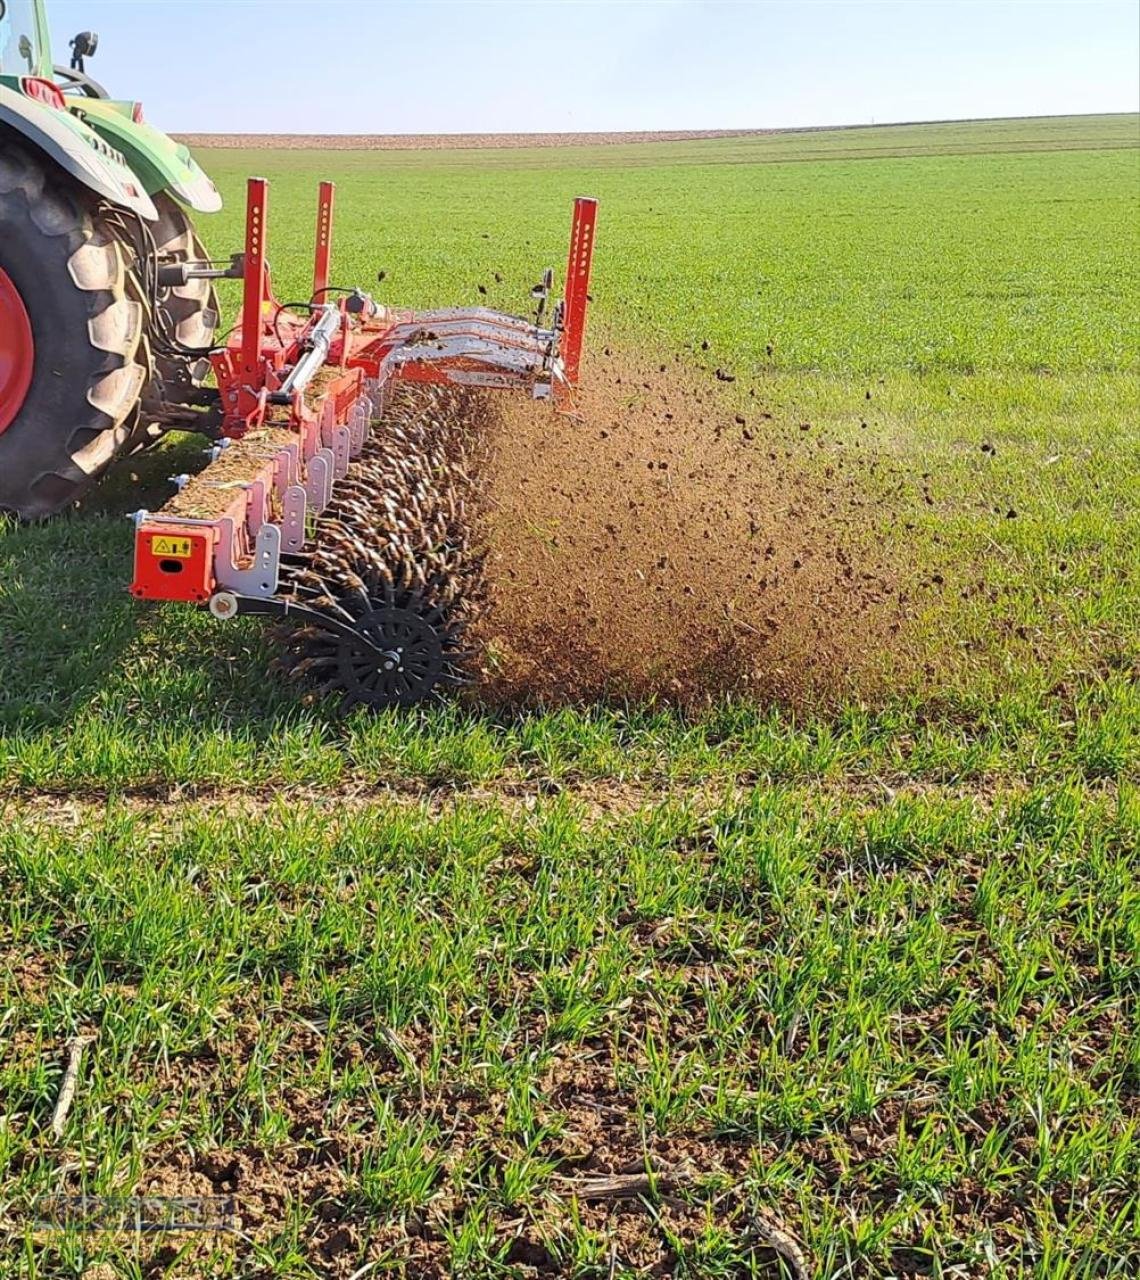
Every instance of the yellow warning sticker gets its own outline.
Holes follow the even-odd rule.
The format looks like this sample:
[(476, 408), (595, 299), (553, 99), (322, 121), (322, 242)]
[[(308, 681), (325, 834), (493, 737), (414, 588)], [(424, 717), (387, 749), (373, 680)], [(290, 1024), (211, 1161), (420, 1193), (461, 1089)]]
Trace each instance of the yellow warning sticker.
[(175, 558), (190, 558), (192, 551), (192, 540), (188, 537), (154, 536), (151, 545), (153, 555)]

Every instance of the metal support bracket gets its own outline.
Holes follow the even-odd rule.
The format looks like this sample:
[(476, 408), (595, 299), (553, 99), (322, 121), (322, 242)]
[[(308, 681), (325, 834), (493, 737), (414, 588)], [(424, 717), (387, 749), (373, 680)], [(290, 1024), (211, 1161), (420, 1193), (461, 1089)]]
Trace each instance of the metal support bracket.
[(268, 511), (266, 487), (261, 479), (251, 482), (247, 490), (247, 526), (250, 533), (256, 537), (260, 530), (267, 521)]
[(265, 598), (273, 596), (278, 586), (280, 552), (282, 539), (280, 526), (272, 523), (263, 524), (256, 537), (252, 564), (247, 568), (239, 568), (235, 562), (235, 532), (232, 518), (225, 517), (218, 521), (219, 538), (214, 561), (214, 576), (219, 587), (252, 597)]
[(305, 540), (307, 504), (307, 493), (302, 485), (290, 485), (285, 491), (283, 499), (282, 548), (285, 552), (300, 552), (303, 548)]
[(314, 513), (318, 514), (326, 508), (331, 500), (334, 478), (334, 457), (331, 450), (323, 448), (316, 452), (308, 462), (304, 484), (308, 502)]
[(373, 411), (371, 401), (365, 396), (361, 396), (352, 407), (349, 417), (350, 447), (351, 454), (354, 458), (359, 455), (370, 432), (370, 425)]
[(332, 451), (334, 462), (333, 474), (336, 479), (343, 478), (347, 473), (352, 450), (351, 430), (349, 426), (338, 423), (335, 414), (335, 405), (331, 399), (325, 405), (320, 421), (320, 438), (323, 444)]
[(334, 474), (336, 479), (344, 478), (348, 473), (352, 452), (350, 427), (342, 425), (332, 427), (332, 450), (334, 458)]

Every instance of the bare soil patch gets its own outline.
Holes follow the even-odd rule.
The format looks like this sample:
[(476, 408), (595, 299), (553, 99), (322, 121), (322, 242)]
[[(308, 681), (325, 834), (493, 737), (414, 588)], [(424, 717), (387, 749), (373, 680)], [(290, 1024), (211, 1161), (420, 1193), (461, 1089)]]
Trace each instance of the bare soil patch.
[(703, 130), (541, 133), (403, 134), (359, 135), (257, 134), (175, 134), (176, 140), (192, 147), (231, 149), (295, 149), (397, 151), (540, 148), (553, 147), (615, 145), (645, 142), (669, 142), (741, 137), (765, 136), (777, 130), (754, 129), (750, 130)]
[(834, 450), (821, 460), (818, 444), (784, 439), (761, 404), (736, 414), (714, 380), (608, 354), (593, 362), (572, 419), (545, 406), (501, 400), (484, 467), (479, 539), (485, 547), (488, 601), (471, 634), (482, 656), (480, 696), (493, 702), (535, 704), (638, 698), (698, 704), (731, 692), (794, 705), (869, 688), (886, 655), (898, 674), (908, 597), (874, 532), (883, 513), (869, 505), (861, 474), (866, 460)]

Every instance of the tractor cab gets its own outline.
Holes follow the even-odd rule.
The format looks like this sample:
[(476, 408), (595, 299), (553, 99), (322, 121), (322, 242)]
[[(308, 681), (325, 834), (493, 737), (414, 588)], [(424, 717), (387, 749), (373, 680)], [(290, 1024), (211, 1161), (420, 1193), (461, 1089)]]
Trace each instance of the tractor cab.
[(100, 96), (107, 96), (94, 82), (87, 81), (85, 59), (95, 54), (98, 43), (98, 35), (88, 31), (78, 33), (70, 42), (72, 53), (69, 67), (54, 66), (51, 55), (50, 35), (42, 0), (0, 0), (0, 77), (13, 81), (27, 77), (48, 80), (56, 77), (64, 82), (60, 87), (66, 89), (77, 84), (89, 84), (100, 91)]
[(0, 0), (0, 76), (6, 81), (17, 81), (24, 77), (36, 77), (51, 78), (51, 61), (48, 34), (41, 4), (36, 0)]
[[(186, 148), (146, 122), (141, 101), (113, 98), (103, 86), (87, 74), (86, 62), (98, 48), (98, 34), (83, 30), (70, 39), (71, 58), (68, 66), (53, 64), (44, 0), (0, 0), (0, 141), (6, 124), (28, 137), (100, 196), (154, 219), (149, 199), (166, 190), (179, 203), (204, 214), (218, 210), (222, 202), (216, 189)], [(92, 173), (79, 161), (88, 147), (101, 157)], [(71, 137), (59, 135), (61, 125), (83, 144), (76, 150)], [(110, 167), (112, 175), (98, 171)]]

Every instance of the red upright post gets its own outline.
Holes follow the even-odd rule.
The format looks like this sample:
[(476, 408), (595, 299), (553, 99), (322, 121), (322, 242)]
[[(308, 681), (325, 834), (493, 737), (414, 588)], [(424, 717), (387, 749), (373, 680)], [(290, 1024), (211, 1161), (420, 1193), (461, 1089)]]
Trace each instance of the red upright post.
[(268, 194), (268, 181), (261, 178), (250, 178), (247, 185), (247, 214), (243, 285), (243, 296), (241, 342), (241, 361), (243, 372), (248, 375), (260, 368), (265, 305), (268, 298), (268, 271), (266, 255)]
[(320, 184), (316, 234), (316, 246), (313, 285), (313, 301), (322, 302), (328, 290), (330, 270), (335, 184), (326, 181)]
[(575, 201), (566, 282), (563, 330), (559, 348), (567, 382), (574, 386), (578, 382), (584, 337), (590, 275), (594, 244), (597, 209), (597, 199), (578, 196)]

